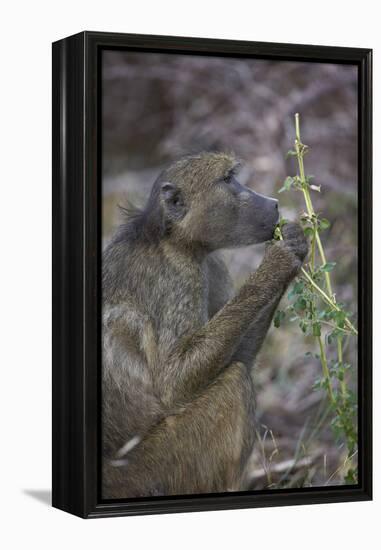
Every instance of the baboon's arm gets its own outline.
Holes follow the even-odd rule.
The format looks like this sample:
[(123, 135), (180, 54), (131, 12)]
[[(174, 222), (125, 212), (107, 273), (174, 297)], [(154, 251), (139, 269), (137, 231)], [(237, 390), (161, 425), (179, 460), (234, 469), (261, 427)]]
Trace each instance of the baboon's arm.
[[(239, 361), (250, 367), (253, 363), (256, 356), (260, 350), (271, 323), (275, 311), (283, 293), (283, 288), (263, 310), (261, 314), (251, 324), (247, 329), (240, 342), (233, 356), (233, 361)], [(224, 262), (220, 259), (218, 254), (208, 256), (207, 263), (209, 286), (209, 309), (210, 317), (213, 317), (228, 301), (234, 295), (233, 284), (229, 273)]]
[(240, 343), (233, 356), (233, 360), (242, 362), (248, 367), (252, 366), (257, 355), (261, 348), (272, 321), (276, 309), (283, 294), (283, 288), (263, 310), (261, 314), (252, 323), (242, 338)]
[[(181, 341), (168, 358), (166, 369), (162, 369), (165, 377), (163, 387), (167, 389), (163, 397), (166, 404), (170, 405), (179, 400), (186, 400), (214, 379), (216, 375), (231, 360), (248, 328), (256, 322), (260, 320), (275, 298), (279, 299), (287, 286), (296, 274), (302, 264), (289, 243), (284, 241), (269, 247), (265, 254), (264, 260), (255, 273), (252, 274), (236, 295), (211, 319), (197, 332)], [(269, 311), (267, 319), (271, 316)]]

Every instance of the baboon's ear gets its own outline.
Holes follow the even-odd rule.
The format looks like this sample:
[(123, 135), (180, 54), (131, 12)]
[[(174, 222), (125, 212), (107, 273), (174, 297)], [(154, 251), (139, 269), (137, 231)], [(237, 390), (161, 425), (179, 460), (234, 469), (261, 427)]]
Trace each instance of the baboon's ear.
[(161, 196), (165, 203), (171, 203), (175, 202), (178, 192), (176, 185), (170, 182), (166, 181), (166, 182), (161, 183)]
[(180, 219), (184, 216), (186, 211), (184, 202), (182, 194), (180, 189), (173, 183), (166, 181), (161, 184), (160, 194), (166, 210), (170, 217), (176, 219)]

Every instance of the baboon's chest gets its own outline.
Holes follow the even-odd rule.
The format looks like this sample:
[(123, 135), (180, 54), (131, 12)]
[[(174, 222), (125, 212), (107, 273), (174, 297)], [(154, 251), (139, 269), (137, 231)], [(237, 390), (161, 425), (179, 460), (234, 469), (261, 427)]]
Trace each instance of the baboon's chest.
[(169, 274), (167, 278), (164, 276), (161, 282), (160, 311), (157, 311), (158, 319), (157, 327), (159, 332), (159, 339), (164, 344), (168, 344), (180, 338), (192, 333), (206, 323), (208, 319), (208, 284), (203, 270), (198, 266), (188, 265), (184, 262), (181, 270), (176, 270)]

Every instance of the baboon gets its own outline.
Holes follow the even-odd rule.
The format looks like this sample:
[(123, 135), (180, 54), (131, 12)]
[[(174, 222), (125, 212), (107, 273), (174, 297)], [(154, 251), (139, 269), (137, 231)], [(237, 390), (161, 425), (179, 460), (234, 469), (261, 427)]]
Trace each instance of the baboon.
[(258, 194), (240, 184), (236, 178), (238, 163), (233, 155), (222, 153), (203, 153), (183, 158), (169, 166), (156, 180), (146, 205), (142, 210), (128, 209), (126, 222), (120, 227), (103, 254), (103, 365), (102, 398), (103, 465), (102, 494), (105, 499), (245, 490), (244, 469), (254, 443), (254, 403), (252, 366), (268, 330), (275, 309), (285, 289), (298, 272), (307, 253), (307, 243), (300, 225), (291, 222), (283, 227), (284, 240), (267, 245), (262, 263), (234, 296), (228, 270), (218, 256), (219, 249), (271, 241), (278, 216), (277, 200)]

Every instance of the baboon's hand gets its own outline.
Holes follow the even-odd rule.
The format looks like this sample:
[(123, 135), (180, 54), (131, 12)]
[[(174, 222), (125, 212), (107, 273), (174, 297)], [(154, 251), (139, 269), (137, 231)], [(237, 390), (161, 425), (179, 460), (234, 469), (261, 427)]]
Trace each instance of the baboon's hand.
[(292, 251), (302, 264), (308, 252), (308, 243), (302, 228), (298, 223), (292, 222), (284, 225), (282, 229), (283, 241), (283, 246)]
[(286, 279), (293, 278), (300, 269), (305, 258), (308, 252), (308, 242), (301, 227), (298, 223), (293, 222), (283, 225), (282, 230), (283, 240), (272, 242), (268, 248), (265, 255), (266, 262), (271, 263), (274, 270), (285, 275)]

